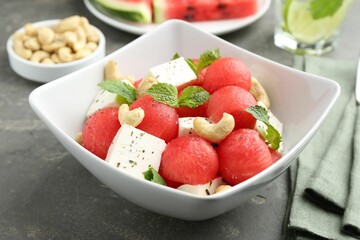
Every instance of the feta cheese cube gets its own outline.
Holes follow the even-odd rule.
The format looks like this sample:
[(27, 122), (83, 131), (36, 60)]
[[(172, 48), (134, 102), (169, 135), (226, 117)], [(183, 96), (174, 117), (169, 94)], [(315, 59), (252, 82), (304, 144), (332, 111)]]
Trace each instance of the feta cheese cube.
[(109, 92), (103, 89), (99, 91), (95, 98), (93, 102), (90, 106), (87, 113), (87, 117), (91, 116), (92, 114), (101, 109), (108, 107), (119, 107), (119, 105), (116, 100), (117, 94)]
[[(195, 132), (193, 122), (196, 117), (181, 117), (183, 118), (179, 118), (179, 127), (178, 136), (185, 136), (189, 135), (193, 136), (197, 136), (199, 135)], [(207, 118), (205, 118), (207, 122), (213, 123)]]
[(196, 79), (197, 77), (193, 70), (190, 68), (186, 61), (183, 57), (181, 57), (176, 59), (156, 66), (150, 69), (149, 70), (146, 77), (152, 77), (156, 78), (158, 82), (171, 84), (175, 86), (179, 86), (189, 82)]
[(197, 136), (197, 135), (194, 129), (193, 122), (195, 118), (196, 117), (182, 117), (184, 118), (179, 118), (179, 129), (178, 136), (186, 136), (188, 135)]
[(204, 196), (214, 194), (217, 187), (221, 185), (225, 185), (225, 183), (223, 182), (221, 177), (218, 177), (208, 183), (203, 184), (199, 185), (193, 185), (185, 184), (178, 187), (177, 189), (183, 191), (197, 195)]
[(144, 179), (143, 172), (147, 171), (152, 166), (157, 172), (160, 166), (161, 156), (166, 146), (165, 141), (143, 131), (129, 125), (123, 124), (117, 133), (108, 151), (105, 161), (114, 167), (125, 171), (138, 178)]
[[(97, 111), (104, 108), (111, 107), (119, 107), (119, 105), (116, 99), (118, 95), (114, 93), (109, 92), (103, 89), (101, 89), (96, 96), (93, 101), (89, 108), (87, 113), (87, 117), (88, 117)], [(121, 81), (123, 81), (132, 86), (131, 82), (126, 79), (125, 79)]]

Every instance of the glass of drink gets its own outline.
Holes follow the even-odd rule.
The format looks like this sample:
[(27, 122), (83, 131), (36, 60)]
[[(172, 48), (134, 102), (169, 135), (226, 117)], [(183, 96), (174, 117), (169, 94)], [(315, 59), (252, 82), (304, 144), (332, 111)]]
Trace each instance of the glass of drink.
[(342, 24), (352, 0), (275, 0), (276, 10), (276, 25), (274, 37), (274, 42), (276, 46), (293, 53), (300, 54), (307, 54), (320, 55), (333, 49), (341, 29)]

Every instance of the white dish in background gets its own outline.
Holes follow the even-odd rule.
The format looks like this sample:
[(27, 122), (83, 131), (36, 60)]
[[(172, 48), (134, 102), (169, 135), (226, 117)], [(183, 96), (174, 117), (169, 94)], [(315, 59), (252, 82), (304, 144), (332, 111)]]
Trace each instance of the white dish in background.
[[(45, 64), (35, 63), (25, 59), (17, 55), (13, 49), (13, 45), (12, 36), (8, 38), (6, 47), (11, 68), (19, 75), (29, 80), (36, 81), (36, 82), (45, 83), (61, 77), (65, 75), (73, 72), (79, 69), (99, 60), (105, 56), (105, 37), (100, 30), (93, 26), (97, 31), (99, 35), (99, 41), (97, 49), (90, 55), (84, 58), (74, 61), (66, 63), (52, 64)], [(59, 22), (59, 18), (54, 20), (48, 20), (32, 23), (34, 27), (45, 26), (52, 26)], [(24, 29), (20, 27), (16, 32), (20, 31), (24, 31)]]
[[(192, 24), (207, 32), (219, 35), (231, 32), (242, 28), (254, 22), (263, 16), (269, 9), (271, 4), (271, 0), (257, 0), (258, 2), (259, 10), (253, 15), (248, 17), (237, 19), (220, 20), (216, 21), (193, 22)], [(88, 10), (96, 17), (109, 25), (124, 31), (140, 35), (146, 33), (155, 28), (159, 24), (142, 24), (129, 21), (123, 19), (108, 11), (98, 4), (92, 0), (84, 0), (84, 3)]]
[[(275, 179), (286, 170), (310, 140), (321, 124), (336, 100), (340, 92), (340, 88), (338, 84), (330, 80), (290, 68), (259, 56), (240, 48), (213, 35), (200, 30), (189, 23), (176, 20), (172, 20), (163, 24), (150, 33), (144, 35), (92, 65), (39, 87), (30, 94), (29, 100), (32, 108), (39, 117), (75, 158), (95, 176), (106, 185), (121, 196), (138, 205), (155, 212), (177, 218), (191, 220), (202, 220), (214, 217), (237, 207), (243, 202), (256, 195), (258, 190)], [(198, 196), (137, 178), (117, 169), (89, 152), (74, 140), (77, 133), (81, 131), (86, 118), (86, 113), (95, 95), (99, 91), (98, 83), (103, 80), (104, 65), (113, 58), (119, 66), (123, 74), (131, 74), (138, 78), (144, 76), (149, 68), (169, 60), (176, 52), (183, 56), (191, 58), (197, 57), (205, 50), (219, 48), (222, 56), (231, 56), (239, 58), (248, 65), (253, 76), (257, 78), (268, 92), (272, 105), (271, 109), (284, 125), (283, 138), (285, 152), (283, 157), (264, 171), (224, 192), (208, 196)]]

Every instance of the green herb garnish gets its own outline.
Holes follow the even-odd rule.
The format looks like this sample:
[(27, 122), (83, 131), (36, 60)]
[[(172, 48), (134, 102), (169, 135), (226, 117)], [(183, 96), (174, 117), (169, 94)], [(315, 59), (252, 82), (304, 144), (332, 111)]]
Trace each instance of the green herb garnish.
[(313, 19), (319, 19), (330, 16), (334, 15), (336, 12), (341, 6), (343, 2), (343, 0), (330, 0), (332, 1), (326, 0), (311, 0), (310, 3), (310, 9)]
[(121, 80), (104, 80), (97, 85), (101, 87), (105, 90), (109, 92), (117, 94), (126, 99), (126, 100), (129, 105), (135, 101), (136, 99), (136, 91), (134, 87), (127, 83)]
[(180, 53), (175, 53), (172, 59), (173, 60), (175, 60), (181, 57), (179, 54)]
[(177, 98), (178, 92), (176, 87), (170, 84), (166, 83), (159, 83), (152, 85), (147, 91), (147, 92), (153, 99), (157, 101), (168, 105), (172, 107), (178, 107), (178, 102)]
[(209, 99), (210, 95), (206, 90), (200, 87), (196, 86), (190, 86), (185, 88), (181, 94), (178, 98), (178, 91), (176, 87), (170, 84), (166, 83), (158, 83), (151, 86), (146, 92), (155, 100), (175, 108), (180, 107), (185, 107), (194, 108), (199, 106), (206, 102)]
[(146, 172), (142, 173), (144, 174), (144, 178), (149, 181), (159, 184), (167, 186), (166, 185), (166, 184), (164, 180), (160, 175), (153, 167), (149, 167), (149, 168)]
[(210, 50), (206, 51), (200, 55), (199, 61), (197, 65), (196, 66), (196, 74), (198, 75), (201, 71), (203, 69), (208, 66), (216, 60), (220, 58), (220, 50), (218, 49), (213, 49), (215, 50)]
[[(197, 64), (191, 59), (187, 58), (185, 60), (189, 66), (194, 72), (197, 76), (198, 76), (201, 71), (206, 67), (208, 66), (216, 60), (220, 58), (220, 51), (219, 49), (215, 49), (213, 50), (208, 50), (201, 54), (199, 60)], [(177, 53), (175, 53), (172, 59), (173, 61), (181, 56)]]
[(207, 91), (200, 87), (196, 86), (188, 86), (190, 87), (186, 87), (181, 93), (180, 97), (178, 98), (178, 102), (179, 106), (184, 106), (192, 108), (194, 108), (204, 103), (210, 98), (210, 94)]
[(267, 127), (268, 128), (264, 131), (260, 131), (260, 134), (268, 145), (274, 150), (278, 149), (282, 140), (282, 138), (280, 134), (276, 128), (270, 123), (269, 118), (268, 111), (264, 107), (257, 105), (255, 106), (251, 106), (246, 109), (246, 113), (247, 112), (251, 114), (258, 120), (264, 123)]
[(196, 71), (196, 66), (195, 62), (191, 59), (185, 59), (185, 61), (186, 61), (188, 65), (196, 75), (197, 76), (198, 76), (197, 69)]

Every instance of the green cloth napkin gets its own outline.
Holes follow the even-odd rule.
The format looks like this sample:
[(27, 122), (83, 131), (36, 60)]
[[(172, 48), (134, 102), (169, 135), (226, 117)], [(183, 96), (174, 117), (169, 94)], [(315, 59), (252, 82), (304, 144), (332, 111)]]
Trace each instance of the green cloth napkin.
[(320, 57), (296, 56), (295, 61), (295, 67), (310, 73), (326, 77), (337, 81), (340, 85), (342, 90), (338, 100), (319, 130), (309, 144), (290, 168), (291, 186), (291, 195), (289, 199), (288, 216), (286, 220), (285, 239), (354, 239), (359, 236), (360, 220), (360, 147), (360, 109), (356, 104), (354, 93), (356, 70), (357, 64), (344, 61), (336, 61)]
[(360, 239), (360, 179), (360, 106), (357, 106), (357, 115), (356, 120), (354, 141), (353, 144), (354, 148), (353, 152), (354, 158), (351, 172), (349, 196), (345, 210), (342, 225), (342, 229), (349, 234)]

